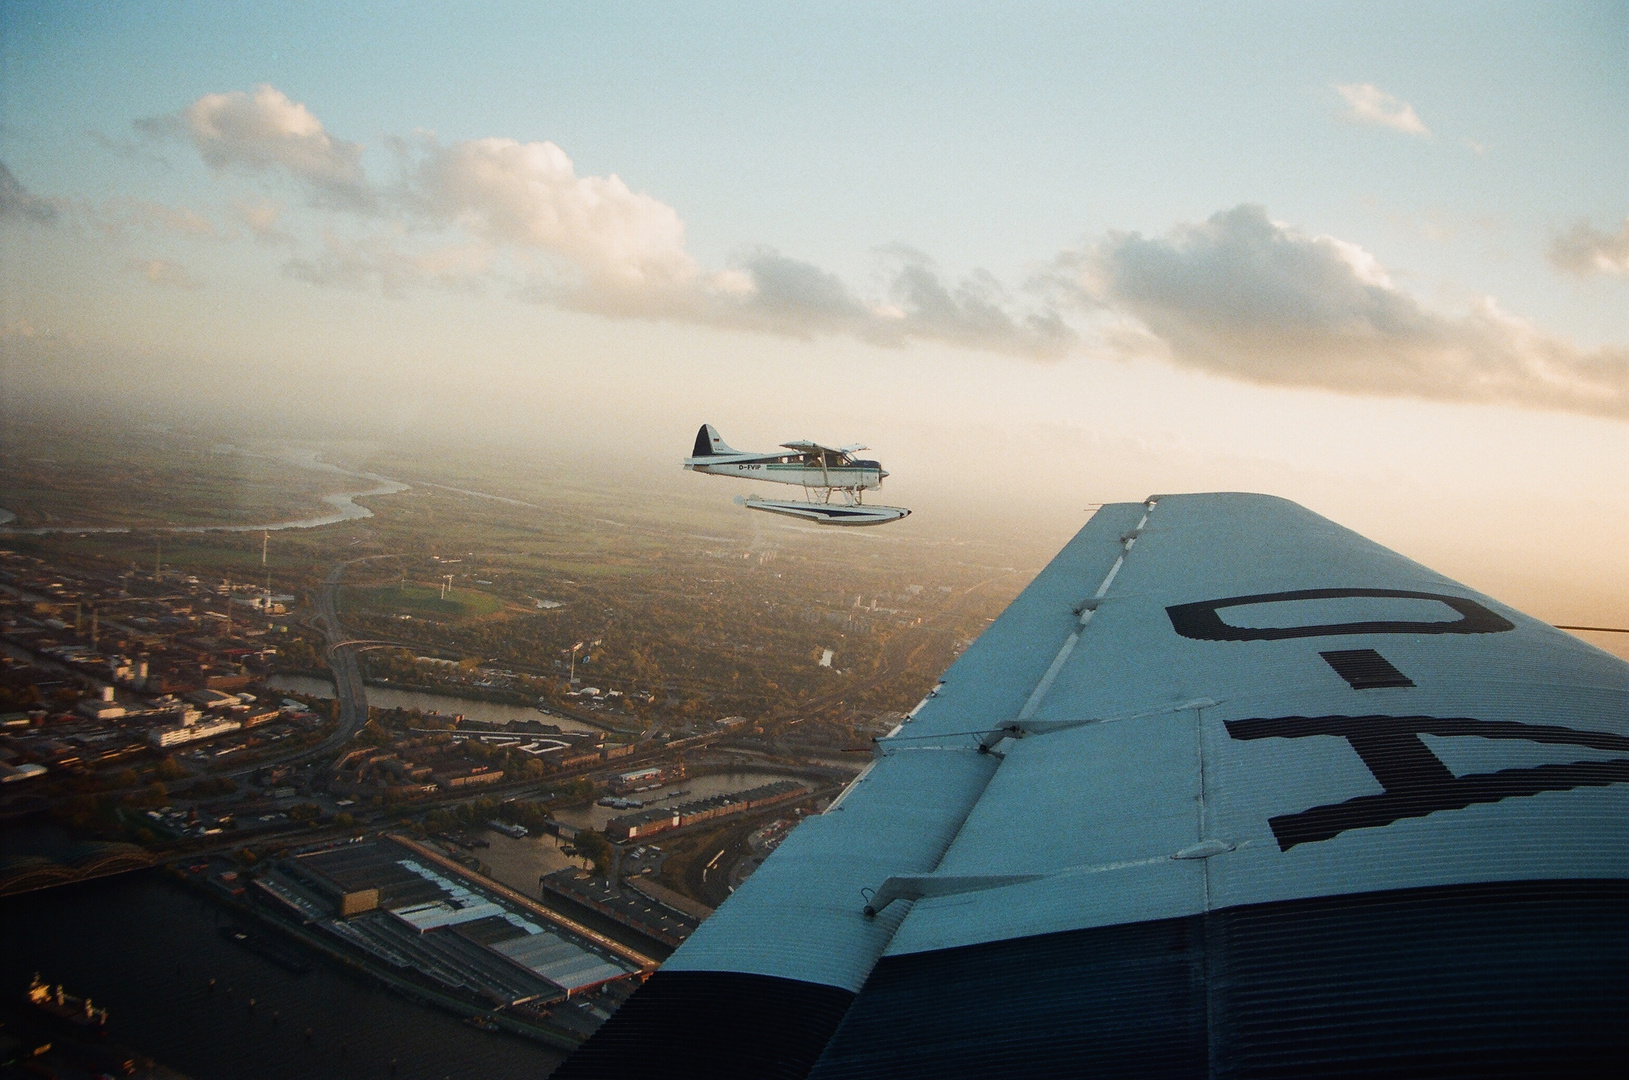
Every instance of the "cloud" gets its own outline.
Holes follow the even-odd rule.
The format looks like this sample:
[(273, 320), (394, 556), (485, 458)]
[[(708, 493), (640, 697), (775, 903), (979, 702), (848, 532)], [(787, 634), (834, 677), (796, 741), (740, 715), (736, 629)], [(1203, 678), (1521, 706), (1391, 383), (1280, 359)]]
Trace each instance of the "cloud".
[(750, 328), (807, 338), (820, 334), (851, 334), (885, 344), (897, 344), (902, 336), (894, 325), (900, 318), (882, 316), (859, 301), (840, 278), (808, 262), (787, 257), (772, 249), (764, 248), (747, 253), (740, 261), (741, 279), (732, 279), (736, 286), (719, 298), (717, 319)]
[(331, 232), (324, 234), (324, 252), (314, 258), (292, 258), (283, 268), (287, 276), (313, 284), (354, 289), (378, 288), (385, 296), (403, 296), (407, 286), (428, 283), (465, 291), (477, 290), (493, 270), (491, 247), (482, 243), (451, 245), (420, 251), (403, 250), (399, 234), (346, 239)]
[(1153, 240), (1136, 233), (1113, 233), (1099, 245), (1059, 258), (1059, 287), (1073, 291), (1077, 308), (1109, 322), (1129, 315), (1136, 323), (1118, 338), (1124, 352), (1156, 351), (1185, 366), (1256, 383), (1456, 401), (1529, 405), (1629, 419), (1629, 349), (1583, 350), (1506, 313), (1488, 298), (1457, 317), (1433, 312), (1399, 289), (1374, 257), (1356, 245), (1329, 236), (1311, 236), (1269, 219), (1263, 207), (1243, 205)]
[(54, 222), (58, 215), (57, 207), (52, 201), (32, 194), (24, 188), (5, 164), (0, 161), (0, 219), (20, 219), (45, 224)]
[(457, 224), (489, 242), (538, 250), (560, 258), (582, 276), (586, 289), (613, 301), (620, 294), (658, 294), (684, 290), (700, 276), (700, 267), (684, 249), (684, 226), (676, 210), (651, 196), (632, 192), (618, 176), (577, 176), (571, 159), (552, 142), (521, 143), (511, 139), (485, 138), (444, 147), (429, 141), (412, 177), (412, 199), (420, 211), (441, 224)]
[(201, 288), (200, 284), (189, 275), (185, 268), (172, 261), (156, 258), (149, 259), (131, 258), (124, 262), (125, 269), (139, 274), (151, 284), (190, 290)]
[[(254, 91), (208, 94), (172, 116), (137, 122), (148, 135), (188, 138), (211, 168), (283, 172), (309, 185), (323, 206), (389, 222), (394, 232), (357, 238), (327, 228), (321, 251), (289, 260), (285, 274), (314, 284), (379, 288), (392, 296), (420, 283), (473, 288), (500, 273), (503, 255), (525, 278), (514, 295), (538, 302), (615, 317), (663, 319), (797, 336), (843, 334), (894, 347), (919, 338), (1024, 355), (1059, 356), (1075, 339), (1054, 310), (1019, 311), (993, 277), (978, 272), (956, 285), (947, 284), (924, 255), (901, 247), (884, 253), (892, 263), (883, 296), (863, 301), (833, 274), (767, 249), (752, 250), (733, 267), (708, 271), (686, 250), (684, 221), (673, 207), (651, 195), (633, 190), (618, 176), (579, 175), (570, 157), (557, 144), (488, 137), (445, 144), (431, 136), (391, 141), (403, 168), (402, 183), (385, 190), (370, 185), (360, 166), (360, 146), (330, 137), (319, 119), (275, 88), (264, 84)], [(276, 203), (237, 203), (238, 215), (257, 238), (289, 243)], [(426, 233), (452, 234), (447, 242), (427, 249), (411, 238)]]
[(927, 257), (909, 248), (893, 247), (880, 252), (886, 261), (883, 295), (874, 301), (861, 298), (837, 275), (769, 248), (754, 249), (738, 259), (736, 267), (691, 282), (686, 289), (641, 298), (645, 307), (611, 313), (660, 317), (801, 338), (844, 335), (886, 347), (902, 347), (912, 341), (937, 341), (964, 347), (1034, 358), (1060, 357), (1077, 340), (1074, 333), (1051, 307), (1038, 313), (1014, 314), (1007, 292), (987, 273), (978, 272), (954, 286), (947, 284)]
[(176, 115), (135, 121), (136, 129), (151, 137), (180, 137), (188, 139), (209, 166), (218, 171), (237, 169), (253, 173), (281, 170), (305, 185), (318, 202), (356, 209), (372, 207), (377, 195), (366, 180), (361, 162), (362, 145), (332, 138), (318, 119), (304, 105), (290, 100), (282, 91), (263, 83), (251, 94), (240, 91), (204, 95)]
[(1579, 277), (1586, 277), (1597, 274), (1610, 275), (1629, 275), (1629, 218), (1626, 218), (1616, 234), (1597, 230), (1588, 224), (1580, 222), (1567, 232), (1553, 237), (1548, 254), (1553, 265), (1563, 271)]
[(901, 262), (888, 287), (891, 310), (883, 309), (886, 316), (897, 313), (904, 335), (974, 348), (1041, 357), (1061, 356), (1077, 343), (1078, 337), (1055, 309), (1043, 304), (1040, 310), (1014, 315), (1012, 297), (992, 275), (980, 269), (953, 288), (943, 281), (928, 256), (912, 249), (896, 246), (888, 251)]
[(222, 239), (222, 234), (212, 222), (194, 210), (172, 207), (148, 200), (114, 199), (102, 204), (77, 204), (75, 214), (110, 240), (120, 240), (128, 230), (135, 229), (159, 231), (196, 239)]
[[(391, 141), (401, 165), (400, 183), (375, 189), (362, 173), (359, 145), (332, 138), (314, 115), (273, 87), (206, 96), (159, 124), (189, 137), (212, 168), (285, 171), (320, 194), (317, 204), (371, 230), (357, 237), (332, 213), (320, 249), (287, 260), (285, 274), (317, 285), (376, 289), (393, 296), (423, 284), (469, 291), (506, 283), (513, 297), (611, 317), (662, 320), (805, 338), (842, 335), (894, 348), (922, 340), (1029, 358), (1054, 358), (1092, 347), (1126, 357), (1158, 355), (1207, 372), (1260, 383), (1459, 401), (1513, 403), (1629, 418), (1629, 354), (1620, 349), (1585, 350), (1504, 312), (1490, 298), (1454, 315), (1431, 310), (1396, 286), (1374, 255), (1335, 237), (1309, 235), (1270, 220), (1262, 207), (1243, 205), (1155, 240), (1124, 232), (1059, 256), (1014, 294), (984, 271), (949, 279), (920, 251), (900, 246), (883, 249), (877, 292), (861, 295), (834, 273), (767, 247), (750, 249), (722, 268), (704, 267), (686, 248), (685, 225), (676, 208), (611, 176), (579, 175), (570, 157), (554, 143), (485, 138), (443, 144), (433, 136)], [(1349, 119), (1428, 136), (1412, 107), (1368, 84), (1336, 87), (1350, 105)], [(1581, 226), (1557, 241), (1557, 265), (1623, 273), (1625, 237), (1608, 237)], [(276, 203), (238, 204), (238, 213), (255, 236), (289, 241)], [(141, 265), (152, 281), (189, 282), (181, 268), (160, 262)]]
[(1334, 88), (1347, 101), (1348, 109), (1340, 115), (1351, 122), (1383, 126), (1412, 135), (1429, 136), (1430, 132), (1409, 103), (1403, 101), (1371, 84), (1338, 84)]
[(232, 204), (239, 219), (258, 240), (266, 243), (293, 244), (295, 238), (279, 226), (282, 214), (282, 205), (270, 200), (238, 200)]
[[(88, 129), (85, 134), (104, 151), (111, 155), (125, 160), (146, 162), (168, 168), (171, 164), (163, 155), (155, 151), (150, 144), (134, 140), (113, 138), (97, 129)], [(137, 121), (138, 130), (143, 130), (142, 125), (150, 125), (154, 121)], [(150, 136), (153, 132), (143, 131)]]

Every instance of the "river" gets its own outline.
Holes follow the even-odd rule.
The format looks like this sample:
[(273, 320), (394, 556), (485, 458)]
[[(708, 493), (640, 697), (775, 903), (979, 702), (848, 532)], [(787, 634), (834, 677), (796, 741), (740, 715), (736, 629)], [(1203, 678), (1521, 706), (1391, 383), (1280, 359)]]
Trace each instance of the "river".
[(321, 501), (332, 507), (334, 512), (320, 516), (259, 524), (194, 526), (98, 526), (94, 527), (60, 526), (27, 528), (7, 527), (17, 516), (11, 512), (0, 508), (0, 533), (23, 535), (42, 535), (68, 533), (105, 534), (125, 534), (133, 531), (196, 534), (211, 532), (237, 533), (311, 528), (372, 517), (372, 511), (354, 501), (359, 498), (396, 494), (411, 489), (409, 484), (372, 473), (351, 471), (319, 460), (313, 451), (297, 450), (274, 456), (257, 454), (230, 446), (221, 446), (216, 451), (281, 461), (299, 468), (332, 473), (367, 481), (374, 485), (365, 489), (322, 496)]
[[(434, 711), (447, 715), (460, 713), (472, 720), (501, 724), (506, 724), (524, 720), (553, 724), (563, 730), (598, 735), (602, 730), (585, 723), (525, 706), (464, 699), (447, 695), (369, 685), (366, 692), (370, 707), (414, 709), (426, 712)], [(269, 689), (327, 699), (333, 699), (335, 692), (332, 682), (318, 678), (290, 675), (278, 675), (267, 679)]]
[(297, 1077), (504, 1080), (540, 1080), (564, 1057), (561, 1051), (511, 1035), (483, 1033), (440, 1011), (424, 1007), (375, 986), (314, 955), (311, 970), (297, 976), (221, 938), (216, 928), (232, 921), (227, 911), (154, 870), (0, 900), (0, 992), (18, 998), (35, 972), (110, 1009), (110, 1036), (198, 1080), (286, 1080)]
[[(747, 769), (704, 775), (674, 782), (651, 791), (632, 793), (625, 798), (641, 802), (646, 807), (669, 806), (722, 794), (733, 794), (772, 783), (793, 778), (786, 773)], [(555, 816), (560, 820), (575, 827), (602, 830), (611, 818), (636, 812), (594, 805), (559, 810)], [(686, 792), (675, 798), (675, 792)]]

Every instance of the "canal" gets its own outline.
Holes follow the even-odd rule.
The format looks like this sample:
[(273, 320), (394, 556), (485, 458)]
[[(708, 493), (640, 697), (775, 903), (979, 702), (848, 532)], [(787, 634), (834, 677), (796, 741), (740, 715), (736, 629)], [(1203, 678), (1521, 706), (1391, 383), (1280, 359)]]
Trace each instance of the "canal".
[[(525, 706), (466, 699), (441, 694), (405, 690), (370, 684), (366, 689), (369, 707), (385, 709), (399, 708), (424, 712), (437, 712), (447, 715), (462, 714), (472, 720), (500, 724), (522, 721), (536, 721), (557, 726), (562, 730), (590, 734), (603, 734), (602, 730), (582, 722)], [(294, 693), (326, 699), (334, 698), (334, 684), (327, 679), (292, 675), (275, 675), (265, 681), (268, 688), (285, 693)]]

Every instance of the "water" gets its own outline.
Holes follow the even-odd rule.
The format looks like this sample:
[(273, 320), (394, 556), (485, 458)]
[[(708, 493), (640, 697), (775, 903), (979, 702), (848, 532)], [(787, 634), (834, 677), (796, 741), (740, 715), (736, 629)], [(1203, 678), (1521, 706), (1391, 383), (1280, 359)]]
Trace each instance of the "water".
[[(45, 535), (66, 533), (83, 534), (127, 534), (134, 531), (182, 534), (199, 534), (212, 532), (243, 533), (315, 528), (336, 523), (373, 517), (372, 510), (353, 501), (358, 498), (393, 494), (409, 490), (409, 485), (376, 477), (382, 482), (367, 490), (321, 496), (321, 500), (334, 508), (334, 512), (323, 516), (259, 524), (194, 526), (59, 526), (24, 528), (6, 528), (5, 532), (20, 535)], [(0, 521), (0, 527), (16, 517), (10, 511), (0, 511), (10, 516)]]
[[(471, 700), (445, 695), (369, 685), (366, 690), (370, 707), (416, 709), (427, 712), (436, 711), (446, 715), (461, 713), (469, 719), (501, 724), (524, 720), (551, 724), (568, 731), (596, 734), (601, 730), (584, 723), (524, 706)], [(333, 684), (327, 680), (302, 676), (278, 675), (268, 679), (266, 685), (271, 689), (329, 699), (335, 695)]]
[[(375, 474), (348, 470), (318, 460), (314, 451), (291, 451), (279, 459), (297, 467), (333, 473), (372, 482), (374, 486), (365, 489), (322, 496), (320, 500), (333, 508), (333, 512), (322, 516), (260, 524), (195, 526), (142, 526), (139, 531), (190, 534), (214, 532), (238, 533), (316, 528), (331, 524), (373, 517), (373, 512), (354, 499), (394, 494), (409, 490), (411, 485)], [(100, 527), (54, 526), (31, 528), (6, 528), (4, 532), (22, 535), (44, 535), (64, 533), (108, 534), (126, 534), (133, 531), (133, 527)], [(228, 446), (217, 447), (217, 452), (236, 453), (252, 457), (267, 457)], [(17, 518), (14, 513), (0, 508), (0, 527), (6, 526)]]
[[(684, 803), (722, 794), (732, 794), (791, 778), (785, 773), (751, 770), (737, 770), (680, 780), (651, 791), (631, 793), (624, 798), (641, 802), (647, 808)], [(596, 805), (559, 810), (555, 816), (561, 821), (579, 828), (603, 829), (612, 818), (637, 812), (603, 807)], [(678, 791), (689, 792), (674, 800), (669, 794)]]
[(511, 1035), (485, 1033), (466, 1026), (451, 1015), (419, 1005), (370, 984), (317, 957), (308, 973), (295, 975), (220, 937), (216, 928), (233, 920), (224, 909), (169, 879), (161, 870), (150, 871), (0, 900), (0, 993), (18, 998), (34, 972), (110, 1009), (110, 1037), (199, 1080), (284, 1080), (297, 1077), (373, 1078), (402, 1080), (543, 1078), (565, 1057), (561, 1051)]

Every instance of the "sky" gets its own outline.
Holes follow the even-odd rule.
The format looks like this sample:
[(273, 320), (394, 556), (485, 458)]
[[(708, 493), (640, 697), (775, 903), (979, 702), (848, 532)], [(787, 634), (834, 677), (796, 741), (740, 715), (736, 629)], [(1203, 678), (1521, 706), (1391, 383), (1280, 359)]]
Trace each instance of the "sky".
[(1629, 627), (1629, 7), (1601, 4), (314, 4), (0, 3), (0, 377), (13, 400), (95, 401), (137, 415), (272, 418), (281, 435), (318, 427), (569, 454), (591, 484), (598, 462), (646, 467), (665, 484), (715, 484), (675, 468), (703, 420), (750, 450), (797, 438), (869, 443), (892, 474), (883, 496), (918, 511), (895, 529), (971, 529), (1059, 546), (1095, 504), (1179, 490), (1253, 490), (1277, 493), (1551, 621)]

